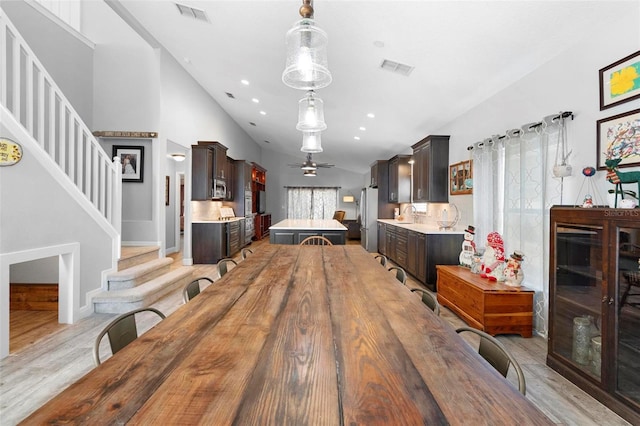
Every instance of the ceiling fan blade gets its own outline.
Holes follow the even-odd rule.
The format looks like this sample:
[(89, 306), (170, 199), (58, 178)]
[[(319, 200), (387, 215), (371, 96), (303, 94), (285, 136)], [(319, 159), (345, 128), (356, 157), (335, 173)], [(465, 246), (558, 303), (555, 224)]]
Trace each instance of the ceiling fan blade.
[(318, 163), (317, 162), (316, 167), (325, 168), (330, 168), (335, 166), (336, 165), (325, 163)]

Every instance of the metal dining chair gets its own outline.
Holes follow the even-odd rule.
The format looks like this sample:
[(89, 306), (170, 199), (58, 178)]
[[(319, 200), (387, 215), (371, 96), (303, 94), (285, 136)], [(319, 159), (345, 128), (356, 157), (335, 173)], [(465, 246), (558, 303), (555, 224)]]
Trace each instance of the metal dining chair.
[(105, 334), (108, 336), (112, 353), (113, 355), (138, 338), (135, 314), (147, 311), (157, 314), (162, 320), (166, 318), (164, 314), (155, 308), (147, 307), (137, 309), (121, 315), (116, 318), (103, 329), (94, 342), (93, 355), (94, 361), (97, 366), (101, 364), (99, 353), (100, 344)]
[(299, 245), (333, 245), (333, 244), (330, 240), (325, 237), (321, 236), (310, 236), (301, 241)]
[(419, 288), (414, 288), (410, 291), (421, 294), (421, 298), (423, 303), (432, 310), (435, 314), (439, 316), (440, 312), (440, 306), (435, 296), (431, 293), (423, 289)]
[(207, 277), (199, 277), (188, 284), (184, 287), (183, 292), (183, 299), (185, 304), (192, 299), (200, 293), (200, 280), (205, 280), (211, 283), (215, 282), (211, 278)]
[(378, 260), (383, 267), (386, 266), (387, 260), (386, 256), (382, 255), (383, 254), (379, 254), (375, 256), (375, 259)]
[(241, 257), (244, 261), (248, 256), (249, 254), (253, 254), (253, 252), (251, 249), (247, 248), (243, 248), (241, 251)]
[(526, 384), (524, 374), (519, 364), (502, 343), (492, 336), (483, 331), (468, 327), (461, 327), (455, 330), (457, 333), (468, 332), (474, 333), (480, 337), (480, 342), (478, 350), (479, 354), (501, 374), (506, 378), (508, 371), (510, 365), (514, 367), (518, 380), (518, 390), (524, 395), (526, 395)]
[(236, 266), (239, 264), (234, 260), (230, 258), (225, 258), (223, 259), (222, 259), (218, 262), (217, 267), (218, 273), (221, 279), (228, 271), (228, 264), (231, 263)]
[(388, 269), (388, 271), (394, 271), (395, 269), (396, 275), (396, 279), (402, 283), (404, 285), (406, 285), (406, 273), (403, 268), (395, 266), (393, 266)]

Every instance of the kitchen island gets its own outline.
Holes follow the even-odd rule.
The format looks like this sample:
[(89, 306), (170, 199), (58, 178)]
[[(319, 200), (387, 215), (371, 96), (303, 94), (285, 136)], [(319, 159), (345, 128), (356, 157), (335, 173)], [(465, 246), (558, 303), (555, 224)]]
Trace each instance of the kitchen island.
[(299, 244), (301, 241), (310, 236), (322, 236), (328, 239), (335, 245), (344, 245), (346, 240), (347, 227), (336, 220), (304, 219), (287, 219), (277, 223), (269, 228), (270, 232), (270, 244), (287, 244), (292, 245)]

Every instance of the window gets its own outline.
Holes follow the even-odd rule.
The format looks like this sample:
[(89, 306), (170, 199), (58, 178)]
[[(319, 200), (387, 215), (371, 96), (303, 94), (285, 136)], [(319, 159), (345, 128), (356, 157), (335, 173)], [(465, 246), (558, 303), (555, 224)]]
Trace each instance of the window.
[(338, 192), (339, 188), (335, 187), (287, 187), (287, 219), (332, 219), (333, 215), (338, 205)]

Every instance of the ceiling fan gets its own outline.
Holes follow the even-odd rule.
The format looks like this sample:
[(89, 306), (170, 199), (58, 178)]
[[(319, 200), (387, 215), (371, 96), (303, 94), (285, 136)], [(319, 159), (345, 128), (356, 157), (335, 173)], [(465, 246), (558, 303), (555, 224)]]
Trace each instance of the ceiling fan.
[(330, 168), (335, 166), (333, 164), (323, 163), (316, 163), (312, 158), (312, 154), (308, 153), (305, 161), (301, 163), (292, 164), (288, 164), (288, 166), (293, 167), (298, 167), (303, 170), (315, 170), (318, 168)]

